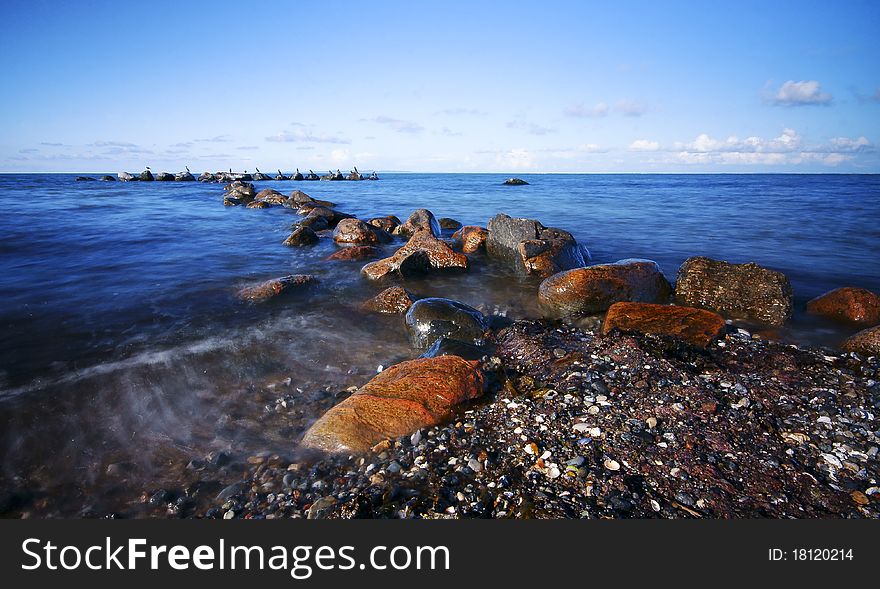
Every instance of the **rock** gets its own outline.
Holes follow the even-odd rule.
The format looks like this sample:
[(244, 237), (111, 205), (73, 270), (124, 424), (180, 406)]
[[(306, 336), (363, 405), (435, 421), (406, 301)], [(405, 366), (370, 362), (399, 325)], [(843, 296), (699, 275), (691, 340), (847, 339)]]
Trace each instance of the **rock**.
[(260, 283), (256, 285), (243, 288), (238, 292), (238, 297), (242, 300), (252, 302), (263, 302), (296, 288), (311, 284), (316, 281), (314, 277), (310, 275), (289, 275), (282, 277), (273, 279)]
[(316, 215), (314, 216), (309, 215), (299, 221), (294, 225), (297, 227), (308, 227), (315, 231), (321, 231), (329, 228), (329, 223), (328, 218)]
[(95, 181), (95, 178), (91, 177), (83, 176), (77, 176), (75, 180), (76, 181)]
[(243, 204), (242, 200), (236, 197), (226, 196), (223, 202), (224, 206), (237, 206)]
[(303, 211), (299, 214), (304, 214), (309, 217), (320, 216), (326, 218), (328, 223), (328, 227), (333, 228), (343, 219), (353, 218), (352, 215), (333, 210), (323, 206), (314, 206), (307, 209), (301, 209), (297, 212)]
[(709, 343), (722, 334), (725, 328), (725, 319), (714, 312), (694, 308), (646, 303), (618, 302), (609, 308), (602, 327), (602, 332), (606, 334), (613, 329), (643, 333), (664, 335), (677, 338), (697, 347), (706, 347)]
[(102, 181), (116, 181), (116, 178), (111, 175), (104, 175), (99, 179)]
[(483, 315), (475, 309), (456, 301), (440, 298), (427, 298), (416, 301), (410, 308), (404, 319), (410, 343), (415, 347), (421, 349), (427, 348), (441, 337), (477, 345), (482, 344), (488, 325)]
[(153, 181), (154, 179), (153, 175), (149, 169), (146, 170), (140, 173), (139, 178), (140, 181)]
[(120, 181), (132, 181), (137, 180), (137, 178), (131, 174), (127, 172), (119, 172), (117, 175)]
[(192, 173), (188, 171), (181, 171), (174, 175), (174, 181), (194, 181), (196, 180)]
[(215, 181), (215, 178), (213, 173), (205, 171), (199, 175), (198, 180), (200, 182), (211, 182)]
[(735, 264), (703, 257), (693, 257), (686, 260), (679, 270), (675, 296), (684, 305), (709, 309), (736, 319), (752, 320), (774, 326), (782, 325), (790, 318), (792, 311), (792, 289), (789, 281), (784, 274), (760, 266), (754, 263)]
[(405, 222), (394, 229), (394, 234), (405, 237), (409, 237), (413, 235), (420, 229), (426, 229), (435, 237), (440, 237), (441, 233), (441, 229), (439, 224), (432, 212), (426, 209), (419, 209), (412, 213), (406, 222)]
[(522, 185), (528, 185), (529, 183), (519, 178), (509, 178), (502, 183), (505, 185), (519, 186)]
[(272, 177), (264, 173), (257, 171), (253, 176), (253, 180), (256, 181), (265, 181), (272, 180)]
[(271, 204), (280, 205), (285, 204), (288, 199), (278, 191), (270, 188), (266, 188), (258, 192), (254, 195), (255, 200), (263, 201)]
[(399, 286), (394, 286), (381, 291), (379, 294), (365, 302), (362, 307), (365, 311), (384, 314), (405, 314), (416, 300), (415, 296), (405, 289)]
[(827, 317), (838, 320), (873, 325), (880, 323), (880, 297), (874, 293), (865, 289), (850, 287), (844, 287), (833, 290), (813, 299), (807, 303), (806, 309), (808, 313)]
[(157, 174), (156, 179), (158, 181), (166, 182), (170, 181), (174, 181), (175, 178), (173, 174), (164, 171)]
[(302, 446), (329, 452), (365, 452), (383, 440), (409, 435), (422, 428), (440, 423), (448, 418), (456, 405), (480, 396), (484, 389), (484, 380), (476, 362), (470, 362), (455, 356), (442, 356), (435, 358), (421, 358), (400, 363), (384, 370), (346, 399), (329, 410), (311, 426), (302, 439)]
[(501, 259), (523, 274), (546, 277), (566, 269), (583, 267), (589, 259), (589, 252), (580, 246), (569, 232), (553, 228), (546, 228), (536, 220), (521, 218), (514, 218), (502, 213), (489, 220), (486, 247), (488, 255)]
[(353, 218), (339, 220), (334, 232), (333, 237), (336, 243), (343, 244), (366, 245), (374, 245), (384, 241), (386, 243), (391, 241), (391, 236), (387, 234), (384, 230), (371, 226), (360, 220)]
[(448, 355), (458, 356), (467, 360), (479, 360), (486, 356), (488, 352), (485, 348), (457, 340), (444, 337), (440, 337), (419, 357), (430, 358)]
[(473, 253), (485, 247), (488, 236), (488, 231), (484, 228), (476, 226), (464, 226), (454, 233), (452, 237), (456, 242), (461, 244), (463, 253)]
[(294, 190), (289, 197), (289, 201), (298, 205), (314, 202), (314, 199), (305, 193), (299, 190)]
[(265, 201), (259, 200), (255, 200), (250, 202), (246, 206), (247, 208), (258, 209), (266, 209), (271, 208), (271, 204)]
[(329, 261), (353, 261), (374, 258), (379, 255), (379, 251), (376, 247), (367, 245), (363, 246), (354, 246), (341, 248), (326, 258)]
[(655, 262), (647, 260), (629, 259), (610, 264), (598, 265), (564, 271), (553, 275), (546, 279), (540, 284), (538, 292), (538, 302), (545, 316), (554, 318), (571, 317), (582, 315), (591, 315), (603, 312), (615, 303), (624, 301), (639, 302), (666, 302), (671, 291), (671, 287)]
[(319, 241), (319, 237), (312, 228), (305, 226), (300, 226), (293, 231), (283, 243), (285, 246), (302, 246), (313, 245)]
[(387, 215), (389, 216), (372, 218), (367, 221), (368, 224), (381, 229), (391, 234), (401, 223), (400, 219), (393, 215)]
[(462, 223), (454, 219), (445, 217), (439, 219), (438, 222), (439, 225), (442, 230), (448, 230), (455, 231), (462, 228)]
[(411, 237), (407, 244), (400, 248), (393, 256), (365, 265), (361, 271), (363, 275), (372, 280), (377, 280), (395, 272), (404, 277), (414, 274), (433, 270), (452, 269), (459, 269), (466, 270), (468, 266), (467, 256), (453, 251), (449, 245), (433, 236), (430, 230), (422, 228)]
[(239, 181), (235, 181), (225, 187), (225, 196), (235, 198), (245, 202), (249, 202), (255, 199), (256, 192), (253, 185), (249, 183)]
[(855, 352), (867, 356), (876, 356), (880, 355), (880, 325), (860, 331), (844, 341), (841, 347), (844, 351)]

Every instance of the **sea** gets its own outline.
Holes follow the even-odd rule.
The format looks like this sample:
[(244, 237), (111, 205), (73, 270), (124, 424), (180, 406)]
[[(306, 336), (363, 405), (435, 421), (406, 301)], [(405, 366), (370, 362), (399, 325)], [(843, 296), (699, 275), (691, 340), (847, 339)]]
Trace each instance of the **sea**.
[[(292, 453), (300, 434), (321, 412), (384, 367), (419, 354), (408, 346), (401, 317), (372, 316), (361, 311), (360, 304), (383, 288), (360, 277), (361, 262), (326, 261), (337, 246), (327, 237), (311, 248), (292, 248), (281, 245), (299, 216), (283, 206), (263, 210), (224, 206), (221, 184), (190, 182), (78, 182), (73, 174), (0, 174), (0, 513), (48, 516), (138, 515), (153, 490), (193, 483), (192, 462), (222, 455), (233, 464), (247, 456)], [(656, 261), (672, 283), (683, 260), (696, 254), (734, 262), (755, 262), (787, 274), (793, 286), (796, 310), (792, 321), (774, 336), (799, 345), (833, 348), (856, 329), (808, 316), (802, 311), (807, 300), (839, 286), (857, 286), (880, 293), (880, 175), (578, 175), (522, 174), (527, 186), (503, 186), (506, 175), (382, 173), (378, 181), (256, 182), (286, 194), (298, 189), (361, 218), (395, 214), (403, 220), (418, 207), (465, 224), (483, 225), (499, 211), (570, 231), (591, 252), (593, 264), (640, 257)], [(447, 297), (510, 319), (538, 316), (535, 279), (518, 277), (478, 253), (468, 273), (433, 275), (404, 284), (417, 295)], [(316, 275), (317, 285), (265, 305), (244, 304), (234, 295), (242, 286), (291, 273)], [(400, 244), (384, 246), (389, 256)]]

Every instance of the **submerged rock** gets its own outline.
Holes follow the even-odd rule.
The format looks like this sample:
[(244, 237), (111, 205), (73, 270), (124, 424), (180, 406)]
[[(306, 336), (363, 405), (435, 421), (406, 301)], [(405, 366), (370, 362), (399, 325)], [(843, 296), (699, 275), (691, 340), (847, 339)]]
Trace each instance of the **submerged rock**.
[(326, 258), (329, 261), (354, 261), (374, 258), (379, 255), (379, 251), (377, 247), (366, 245), (361, 246), (353, 246), (341, 248)]
[(393, 273), (397, 273), (404, 277), (415, 274), (436, 270), (466, 270), (468, 266), (467, 256), (453, 251), (449, 245), (433, 236), (430, 230), (422, 228), (411, 237), (408, 243), (399, 249), (393, 256), (365, 265), (361, 271), (363, 275), (372, 280), (377, 280), (385, 277)]
[(393, 215), (386, 215), (388, 216), (371, 218), (366, 222), (370, 225), (384, 230), (389, 233), (393, 233), (394, 231), (401, 223), (400, 219)]
[(780, 272), (771, 270), (753, 263), (735, 264), (703, 257), (693, 257), (686, 260), (679, 270), (675, 293), (676, 299), (685, 305), (709, 309), (736, 319), (752, 320), (774, 326), (783, 325), (792, 315), (792, 290), (788, 278)]
[(380, 243), (386, 243), (392, 240), (391, 236), (381, 229), (371, 226), (360, 220), (355, 218), (341, 219), (335, 228), (333, 236), (335, 242), (341, 244), (366, 245), (374, 245)]
[(602, 332), (606, 334), (613, 329), (624, 331), (633, 331), (646, 334), (656, 334), (674, 337), (697, 347), (706, 347), (709, 343), (723, 334), (726, 325), (723, 317), (713, 312), (697, 308), (646, 303), (618, 302), (609, 308), (602, 327)]
[(365, 452), (381, 441), (408, 435), (421, 428), (439, 423), (448, 418), (456, 405), (480, 396), (484, 389), (484, 380), (476, 362), (470, 362), (456, 356), (443, 356), (435, 358), (421, 358), (400, 363), (383, 371), (349, 397), (329, 410), (311, 426), (302, 439), (302, 446), (334, 453), (341, 452)]
[(76, 181), (95, 181), (95, 178), (86, 176), (77, 176), (75, 180)]
[(441, 229), (444, 230), (455, 231), (462, 228), (462, 223), (454, 219), (445, 217), (439, 219), (438, 223)]
[(504, 181), (503, 184), (506, 185), (512, 185), (516, 186), (523, 185), (528, 185), (529, 183), (524, 180), (517, 178), (513, 177), (515, 178), (510, 178)]
[(288, 291), (317, 282), (315, 277), (310, 275), (290, 275), (273, 279), (251, 286), (240, 289), (237, 296), (242, 300), (250, 302), (263, 302), (274, 298)]
[(626, 301), (656, 303), (667, 302), (671, 291), (671, 287), (655, 262), (649, 260), (627, 259), (611, 264), (604, 264), (569, 270), (552, 275), (541, 283), (538, 290), (538, 302), (546, 317), (559, 318), (602, 313), (615, 303)]
[(426, 229), (435, 237), (440, 237), (441, 233), (441, 229), (439, 224), (432, 212), (426, 209), (419, 209), (412, 213), (409, 218), (405, 222), (394, 229), (394, 234), (405, 237), (409, 237), (415, 234), (419, 229)]
[(313, 229), (307, 226), (300, 226), (293, 231), (285, 240), (283, 244), (287, 246), (305, 246), (312, 245), (318, 242), (319, 238)]
[(850, 287), (842, 287), (826, 293), (808, 302), (806, 307), (807, 313), (824, 316), (833, 319), (857, 323), (872, 325), (880, 324), (880, 296), (866, 289)]
[(858, 353), (867, 356), (880, 356), (880, 325), (860, 331), (844, 341), (841, 347), (845, 351)]
[(583, 267), (589, 259), (589, 252), (578, 244), (571, 234), (560, 229), (544, 227), (541, 223), (535, 220), (522, 218), (513, 218), (503, 213), (497, 215), (489, 221), (486, 248), (488, 255), (501, 259), (521, 273), (546, 277), (566, 269)]
[(475, 252), (485, 247), (488, 237), (488, 231), (484, 228), (476, 226), (464, 226), (454, 233), (452, 237), (454, 241), (461, 244), (462, 250), (466, 254)]
[(406, 315), (405, 322), (408, 336), (412, 346), (424, 350), (441, 337), (473, 344), (481, 344), (484, 340), (488, 325), (484, 316), (477, 310), (460, 302), (441, 298), (424, 298), (413, 303)]
[(365, 311), (383, 314), (401, 314), (406, 313), (417, 299), (412, 293), (400, 286), (394, 286), (381, 291), (379, 294), (365, 302), (362, 307)]
[(330, 228), (335, 228), (336, 226), (341, 220), (346, 219), (353, 218), (353, 215), (348, 214), (333, 210), (327, 207), (321, 205), (305, 208), (301, 208), (298, 212), (309, 217), (313, 217), (318, 216), (326, 218)]

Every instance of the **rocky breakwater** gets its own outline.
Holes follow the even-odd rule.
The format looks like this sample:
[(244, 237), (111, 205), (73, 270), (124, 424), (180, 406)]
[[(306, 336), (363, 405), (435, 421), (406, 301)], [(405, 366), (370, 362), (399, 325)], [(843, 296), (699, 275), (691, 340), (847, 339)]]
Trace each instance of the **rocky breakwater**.
[(414, 274), (436, 271), (461, 270), (468, 270), (469, 264), (467, 256), (452, 249), (448, 244), (434, 236), (432, 230), (427, 227), (421, 227), (415, 231), (407, 243), (391, 256), (365, 265), (361, 271), (362, 275), (371, 280), (378, 280), (395, 274), (404, 277)]
[(536, 220), (521, 218), (513, 218), (503, 213), (497, 215), (489, 221), (486, 248), (489, 255), (506, 263), (522, 274), (546, 277), (563, 270), (584, 266), (590, 258), (588, 250), (578, 244), (571, 234), (560, 229), (546, 227)]
[(367, 451), (380, 442), (409, 434), (421, 428), (431, 426), (446, 420), (457, 405), (480, 396), (484, 390), (484, 379), (477, 362), (471, 362), (455, 356), (441, 356), (434, 358), (422, 358), (403, 362), (386, 369), (346, 399), (329, 410), (308, 429), (302, 440), (301, 446), (335, 453)]

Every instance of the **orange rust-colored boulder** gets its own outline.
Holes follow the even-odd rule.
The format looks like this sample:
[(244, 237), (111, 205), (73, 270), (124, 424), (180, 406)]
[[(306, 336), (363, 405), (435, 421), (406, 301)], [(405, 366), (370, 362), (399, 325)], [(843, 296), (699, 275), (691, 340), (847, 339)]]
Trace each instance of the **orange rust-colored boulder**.
[(345, 400), (330, 409), (309, 428), (302, 440), (302, 446), (329, 452), (365, 452), (381, 441), (408, 435), (421, 428), (437, 424), (449, 418), (456, 405), (480, 396), (484, 390), (484, 379), (476, 361), (469, 361), (457, 356), (440, 356), (433, 358), (421, 358), (394, 365), (379, 374)]
[(384, 290), (374, 297), (366, 301), (362, 307), (365, 311), (384, 314), (404, 314), (412, 305), (416, 299), (411, 293), (402, 287), (398, 286), (394, 286)]
[(841, 347), (844, 351), (855, 352), (868, 356), (876, 356), (880, 355), (880, 325), (860, 331), (843, 342)]
[(243, 288), (238, 291), (238, 297), (242, 300), (253, 302), (263, 302), (278, 296), (294, 288), (304, 286), (312, 283), (316, 281), (314, 277), (310, 275), (290, 275), (273, 279), (251, 286)]
[(341, 248), (326, 258), (329, 261), (354, 261), (377, 257), (380, 251), (375, 247), (367, 245), (360, 246), (353, 246)]
[(620, 302), (609, 307), (602, 328), (603, 335), (616, 328), (625, 331), (672, 336), (698, 347), (705, 347), (722, 333), (725, 327), (725, 320), (719, 315), (713, 312), (696, 308), (646, 303)]
[(488, 231), (484, 228), (477, 226), (464, 226), (454, 233), (452, 237), (456, 242), (461, 244), (462, 250), (466, 254), (475, 252), (485, 247), (488, 236)]
[(466, 255), (456, 252), (445, 242), (433, 236), (431, 229), (423, 228), (416, 231), (407, 244), (400, 248), (393, 256), (367, 264), (361, 270), (362, 274), (372, 280), (377, 280), (396, 272), (402, 276), (434, 270), (453, 269), (459, 269), (464, 270), (468, 268), (468, 259)]
[(828, 317), (834, 319), (870, 325), (880, 324), (880, 296), (866, 289), (850, 287), (843, 287), (831, 291), (809, 301), (806, 308), (808, 313)]

